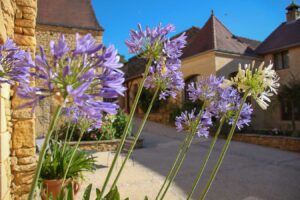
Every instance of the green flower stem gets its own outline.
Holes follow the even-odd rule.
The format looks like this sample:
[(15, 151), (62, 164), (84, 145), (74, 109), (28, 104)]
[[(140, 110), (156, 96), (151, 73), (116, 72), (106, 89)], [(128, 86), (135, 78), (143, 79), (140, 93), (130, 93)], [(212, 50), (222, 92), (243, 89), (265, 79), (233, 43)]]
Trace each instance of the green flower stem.
[(207, 153), (205, 157), (205, 159), (198, 174), (196, 179), (193, 184), (192, 189), (189, 194), (187, 198), (187, 200), (191, 199), (192, 196), (198, 183), (201, 178), (207, 164), (213, 149), (216, 142), (219, 134), (224, 124), (226, 118), (223, 116), (220, 121), (220, 124), (216, 133), (215, 134), (214, 138)]
[(34, 197), (35, 189), (37, 185), (41, 170), (47, 147), (49, 143), (51, 136), (53, 132), (58, 119), (61, 113), (62, 106), (58, 106), (52, 119), (50, 126), (46, 135), (45, 140), (42, 147), (41, 151), (39, 154), (39, 156), (37, 166), (36, 168), (34, 177), (32, 182), (31, 187), (30, 193), (28, 197), (28, 200), (32, 200)]
[(180, 158), (182, 152), (188, 140), (189, 136), (189, 134), (187, 133), (182, 144), (181, 145), (176, 157), (170, 170), (161, 187), (155, 199), (158, 200), (159, 197), (165, 186), (165, 185), (169, 179), (174, 170), (179, 158)]
[(179, 161), (179, 162), (175, 168), (175, 170), (170, 179), (168, 184), (163, 193), (160, 199), (163, 200), (171, 184), (177, 175), (182, 165), (188, 150), (190, 146), (197, 131), (197, 128), (201, 120), (201, 117), (205, 107), (206, 103), (207, 102), (204, 102), (201, 109), (199, 113), (199, 115), (196, 122), (194, 128), (193, 126), (190, 135), (189, 133), (190, 137), (188, 139), (187, 143), (182, 153), (183, 153)]
[(227, 151), (231, 140), (233, 135), (239, 118), (244, 104), (246, 101), (249, 91), (246, 91), (243, 97), (238, 111), (235, 117), (234, 123), (233, 124), (230, 130), (229, 134), (223, 147), (221, 153), (215, 166), (204, 189), (199, 199), (200, 200), (204, 200), (214, 180), (222, 162)]
[(154, 59), (150, 58), (146, 66), (146, 67), (142, 80), (140, 84), (135, 98), (133, 103), (129, 118), (128, 122), (127, 122), (124, 130), (122, 136), (120, 143), (117, 149), (116, 153), (114, 157), (111, 165), (100, 192), (99, 198), (100, 200), (103, 196), (109, 180), (112, 174), (113, 169), (120, 154), (126, 139), (127, 133), (128, 135), (129, 128), (131, 124), (138, 102), (140, 96), (145, 83), (145, 81), (148, 75), (150, 66), (151, 66), (153, 60)]
[(70, 142), (73, 136), (75, 129), (76, 125), (74, 123), (71, 131), (69, 139), (68, 137), (68, 142)]
[(71, 124), (71, 122), (68, 123), (67, 131), (65, 136), (63, 148), (62, 152), (64, 153), (65, 147), (66, 147), (66, 143), (68, 139), (69, 131)]
[(145, 114), (142, 122), (136, 134), (135, 133), (135, 137), (134, 141), (130, 147), (129, 152), (128, 151), (127, 155), (122, 163), (122, 164), (113, 183), (110, 189), (111, 190), (115, 187), (125, 165), (127, 161), (132, 153), (137, 142), (143, 129), (149, 115), (151, 111), (153, 104), (157, 97), (160, 89), (160, 86), (158, 86), (153, 96), (148, 108)]
[(73, 152), (72, 153), (71, 158), (68, 164), (66, 171), (65, 171), (61, 187), (62, 190), (63, 188), (63, 186), (67, 176), (67, 172), (68, 173), (74, 157), (77, 150), (79, 146), (81, 140), (83, 136), (83, 135), (85, 132), (83, 129), (80, 133), (79, 139), (78, 140), (76, 144)]

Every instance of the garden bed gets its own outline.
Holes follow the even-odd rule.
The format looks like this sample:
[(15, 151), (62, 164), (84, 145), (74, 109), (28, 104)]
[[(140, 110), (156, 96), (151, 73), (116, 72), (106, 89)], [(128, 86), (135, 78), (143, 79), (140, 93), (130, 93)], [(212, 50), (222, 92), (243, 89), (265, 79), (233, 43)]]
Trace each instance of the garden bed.
[[(91, 150), (99, 152), (114, 151), (116, 151), (118, 146), (120, 142), (120, 139), (114, 139), (110, 140), (106, 140), (90, 141), (81, 141), (79, 145), (79, 148), (83, 150)], [(126, 139), (123, 149), (129, 149), (133, 141), (133, 138), (129, 137), (131, 138)], [(140, 138), (137, 142), (135, 149), (142, 148), (143, 146), (143, 138)], [(74, 146), (77, 142), (75, 141), (74, 141), (67, 143)]]
[(283, 150), (298, 152), (300, 152), (300, 138), (298, 137), (277, 136), (262, 135), (252, 134), (236, 134), (233, 136), (233, 140), (249, 143), (254, 144), (261, 145), (269, 147), (277, 148)]

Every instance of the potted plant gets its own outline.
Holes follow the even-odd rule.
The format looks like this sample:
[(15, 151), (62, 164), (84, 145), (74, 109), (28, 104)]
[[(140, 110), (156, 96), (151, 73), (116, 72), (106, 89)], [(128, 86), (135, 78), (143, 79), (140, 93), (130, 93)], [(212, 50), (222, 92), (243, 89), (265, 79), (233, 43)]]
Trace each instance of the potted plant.
[(43, 163), (41, 171), (42, 186), (41, 192), (41, 196), (43, 200), (48, 199), (49, 196), (55, 199), (59, 196), (60, 192), (63, 191), (68, 184), (71, 184), (73, 188), (73, 199), (75, 199), (75, 195), (79, 190), (80, 186), (78, 181), (82, 176), (82, 172), (91, 171), (95, 171), (95, 162), (94, 157), (85, 152), (70, 146), (67, 144), (61, 144), (55, 140), (51, 140), (48, 147), (44, 162)]

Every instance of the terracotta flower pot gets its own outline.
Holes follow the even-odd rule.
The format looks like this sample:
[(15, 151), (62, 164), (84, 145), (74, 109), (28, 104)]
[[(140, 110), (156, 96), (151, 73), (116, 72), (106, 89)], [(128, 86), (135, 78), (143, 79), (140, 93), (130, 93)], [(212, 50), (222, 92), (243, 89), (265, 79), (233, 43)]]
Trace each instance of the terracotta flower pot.
[[(52, 180), (43, 180), (43, 184), (42, 188), (41, 193), (42, 200), (48, 200), (48, 197), (53, 197), (53, 199), (56, 199), (59, 195), (61, 188), (62, 183), (62, 179), (54, 179)], [(73, 190), (73, 198), (74, 200), (76, 199), (76, 195), (80, 188), (80, 186), (77, 181), (71, 180), (69, 180), (65, 182), (64, 186), (67, 186), (70, 181), (72, 182)]]

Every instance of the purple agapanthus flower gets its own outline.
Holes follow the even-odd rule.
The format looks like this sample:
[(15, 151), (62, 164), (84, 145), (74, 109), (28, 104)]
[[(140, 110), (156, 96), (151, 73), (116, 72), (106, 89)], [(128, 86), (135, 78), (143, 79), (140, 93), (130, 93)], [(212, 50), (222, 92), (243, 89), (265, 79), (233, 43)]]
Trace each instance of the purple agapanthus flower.
[(195, 102), (195, 101), (199, 100), (203, 102), (209, 101), (214, 98), (217, 94), (219, 89), (220, 89), (220, 84), (223, 83), (224, 78), (222, 77), (220, 77), (220, 78), (213, 75), (208, 76), (210, 77), (202, 77), (199, 81), (195, 83), (195, 82), (190, 83), (188, 86), (189, 97), (191, 101)]
[(141, 24), (138, 24), (138, 29), (137, 31), (133, 30), (130, 31), (130, 39), (125, 41), (130, 53), (135, 54), (141, 54), (147, 58), (149, 59), (151, 57), (155, 59), (155, 58), (159, 58), (165, 41), (166, 39), (166, 35), (171, 32), (175, 31), (175, 26), (171, 24), (166, 25), (168, 26), (162, 27), (160, 23), (157, 27), (152, 28), (146, 27), (146, 30), (142, 30), (142, 28)]
[(127, 45), (130, 53), (134, 53), (139, 54), (144, 57), (150, 59), (150, 58), (154, 60), (151, 67), (150, 66), (149, 74), (146, 79), (145, 86), (147, 89), (151, 88), (155, 88), (159, 87), (161, 92), (158, 99), (165, 99), (169, 96), (176, 97), (176, 94), (184, 88), (183, 76), (181, 72), (181, 61), (179, 58), (182, 54), (182, 50), (186, 44), (186, 37), (185, 33), (184, 33), (177, 37), (172, 39), (167, 38), (167, 34), (175, 30), (175, 26), (171, 25), (167, 25), (165, 28), (160, 25), (152, 29), (151, 30), (148, 26), (144, 32), (139, 23), (137, 32), (132, 30), (130, 35), (131, 39), (126, 41), (126, 45)]
[(21, 97), (29, 100), (28, 105), (35, 106), (41, 99), (48, 98), (54, 99), (56, 103), (66, 108), (70, 108), (78, 110), (81, 114), (97, 121), (101, 120), (103, 113), (116, 114), (118, 106), (115, 102), (103, 102), (103, 98), (116, 98), (124, 93), (125, 89), (123, 86), (124, 78), (124, 73), (119, 69), (123, 66), (119, 61), (119, 57), (116, 50), (112, 45), (105, 49), (102, 44), (98, 44), (96, 40), (90, 34), (80, 37), (77, 33), (76, 38), (76, 45), (75, 49), (70, 49), (68, 44), (63, 34), (57, 43), (50, 41), (51, 57), (47, 58), (42, 47), (40, 49), (40, 54), (36, 56), (35, 66), (34, 64), (35, 71), (33, 75), (40, 85), (32, 87), (28, 84), (24, 84), (18, 88), (17, 94)]
[[(208, 76), (210, 77), (203, 77), (196, 83), (192, 83), (188, 85), (189, 96), (190, 100), (194, 102), (198, 100), (202, 101), (207, 103), (206, 108), (215, 118), (219, 119), (224, 116), (228, 124), (232, 124), (239, 108), (241, 103), (241, 99), (240, 94), (236, 89), (232, 87), (228, 87), (224, 88), (223, 86), (225, 81), (224, 77), (217, 77), (213, 75)], [(241, 114), (237, 123), (237, 127), (240, 129), (249, 124), (251, 120), (252, 109), (250, 104), (244, 104)]]
[(212, 123), (212, 115), (210, 112), (206, 111), (203, 112), (201, 116), (200, 121), (198, 120), (199, 118), (199, 114), (196, 114), (195, 109), (194, 109), (190, 112), (186, 112), (188, 111), (183, 112), (180, 116), (176, 117), (176, 121), (175, 124), (178, 131), (182, 131), (185, 130), (189, 132), (190, 134), (192, 131), (196, 131), (197, 135), (200, 137), (208, 137), (209, 135), (209, 128), (211, 127)]
[(26, 52), (23, 50), (19, 49), (11, 39), (7, 39), (7, 41), (1, 46), (0, 47), (0, 83), (7, 83), (11, 85), (13, 85), (17, 82), (21, 84), (29, 84), (30, 78), (30, 69), (33, 65), (33, 62), (30, 55), (30, 51)]

